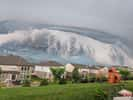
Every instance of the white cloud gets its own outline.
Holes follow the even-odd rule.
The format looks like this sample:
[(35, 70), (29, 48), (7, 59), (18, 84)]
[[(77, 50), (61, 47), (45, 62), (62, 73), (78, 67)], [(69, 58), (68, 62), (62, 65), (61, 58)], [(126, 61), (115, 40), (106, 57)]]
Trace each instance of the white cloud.
[[(125, 51), (115, 44), (111, 44), (104, 42), (85, 36), (81, 35), (83, 34), (78, 34), (71, 32), (66, 32), (53, 30), (43, 29), (35, 29), (31, 30), (21, 31), (16, 31), (8, 34), (2, 35), (0, 35), (0, 45), (2, 49), (4, 44), (4, 49), (8, 50), (11, 52), (12, 50), (8, 49), (9, 47), (13, 48), (13, 51), (14, 52), (20, 55), (24, 53), (25, 53), (25, 51), (23, 53), (23, 49), (26, 50), (28, 49), (30, 50), (26, 52), (29, 54), (34, 51), (35, 53), (31, 55), (29, 55), (29, 57), (34, 58), (38, 57), (38, 54), (45, 55), (43, 54), (54, 55), (61, 57), (61, 58), (66, 60), (79, 62), (83, 60), (86, 63), (95, 63), (106, 64), (113, 65), (111, 64), (118, 65), (132, 65), (133, 63), (133, 58), (130, 57)], [(41, 59), (43, 59), (43, 57), (38, 58)], [(49, 59), (49, 58), (50, 57), (46, 58)]]

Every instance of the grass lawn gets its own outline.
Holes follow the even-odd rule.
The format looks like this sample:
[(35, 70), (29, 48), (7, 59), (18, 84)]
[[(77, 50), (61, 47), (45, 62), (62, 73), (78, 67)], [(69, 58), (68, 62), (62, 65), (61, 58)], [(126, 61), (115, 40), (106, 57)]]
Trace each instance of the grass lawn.
[[(0, 91), (0, 100), (105, 100), (103, 99), (97, 98), (96, 97), (100, 94), (98, 94), (100, 90), (104, 90), (106, 91), (105, 95), (106, 93), (108, 96), (112, 89), (112, 87), (116, 87), (116, 85), (112, 85), (105, 83), (89, 83), (85, 84), (76, 84), (58, 85), (52, 85), (41, 87), (30, 87), (12, 88), (1, 88)], [(133, 81), (129, 81), (125, 83), (126, 85), (125, 87), (132, 91), (133, 91)], [(105, 99), (107, 100), (107, 98)]]

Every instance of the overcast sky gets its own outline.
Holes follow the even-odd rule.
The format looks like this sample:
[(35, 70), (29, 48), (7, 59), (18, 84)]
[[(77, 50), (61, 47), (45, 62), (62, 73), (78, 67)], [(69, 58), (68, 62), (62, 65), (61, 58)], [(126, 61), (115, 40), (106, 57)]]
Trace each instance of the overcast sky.
[(23, 20), (27, 20), (39, 22), (57, 24), (64, 25), (68, 25), (86, 27), (91, 28), (104, 30), (110, 32), (114, 34), (120, 35), (132, 41), (133, 33), (133, 0), (0, 0), (0, 20), (12, 19)]

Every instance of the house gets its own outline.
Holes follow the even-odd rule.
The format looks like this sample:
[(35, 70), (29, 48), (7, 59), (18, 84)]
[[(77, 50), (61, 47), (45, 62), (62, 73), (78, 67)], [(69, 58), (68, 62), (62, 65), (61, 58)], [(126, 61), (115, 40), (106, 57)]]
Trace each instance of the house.
[(98, 75), (108, 77), (108, 68), (103, 66), (92, 66), (90, 67), (86, 65), (78, 64), (66, 64), (65, 69), (65, 71), (66, 77), (70, 77), (68, 78), (72, 77), (72, 73), (75, 67), (77, 67), (79, 70), (80, 75), (84, 77), (87, 76), (100, 76)]
[(91, 75), (90, 74), (90, 70), (91, 69), (87, 68), (83, 67), (85, 68), (79, 68), (79, 72), (83, 78), (84, 77)]
[(72, 77), (72, 73), (75, 68), (77, 67), (79, 72), (81, 75), (82, 76), (84, 77), (85, 76), (89, 75), (89, 71), (90, 71), (87, 67), (87, 65), (77, 64), (66, 64), (65, 69), (65, 75), (67, 78), (71, 78)]
[(19, 74), (20, 72), (18, 67), (13, 65), (0, 65), (1, 71), (0, 80), (4, 82), (5, 81), (10, 80), (15, 81), (19, 80)]
[(23, 58), (19, 56), (7, 55), (9, 56), (0, 56), (0, 71), (1, 69), (0, 74), (0, 81), (5, 82), (9, 81), (12, 82), (12, 83), (17, 81), (22, 82), (25, 80), (29, 80), (31, 79), (31, 75), (33, 71), (34, 67), (33, 65), (29, 63)]
[(46, 79), (51, 80), (53, 79), (53, 74), (52, 76), (51, 68), (65, 68), (65, 72), (64, 74), (65, 78), (70, 79), (71, 79), (73, 70), (77, 67), (79, 72), (81, 76), (85, 77), (86, 76), (93, 75), (97, 76), (95, 75), (99, 75), (106, 76), (107, 78), (108, 72), (108, 68), (106, 67), (88, 67), (87, 65), (77, 64), (67, 64), (64, 66), (61, 64), (57, 62), (53, 61), (45, 61), (47, 62), (42, 62), (38, 64), (35, 65), (35, 67), (33, 75), (34, 75), (42, 79)]
[(75, 67), (74, 65), (70, 64), (66, 64), (65, 68), (65, 72), (72, 73)]
[(65, 73), (64, 74), (65, 78), (70, 79), (72, 78), (72, 73), (75, 68), (75, 66), (71, 64), (66, 64), (65, 67)]
[(42, 79), (46, 79), (51, 80), (53, 79), (53, 74), (52, 76), (51, 68), (63, 68), (65, 67), (61, 64), (57, 62), (53, 61), (45, 61), (47, 62), (42, 62), (38, 64), (35, 65), (34, 75)]
[(78, 70), (82, 77), (83, 75), (83, 77), (89, 75), (90, 74), (90, 70), (86, 65), (76, 64), (66, 64), (65, 69), (65, 74), (66, 78), (71, 78), (72, 77), (72, 73), (75, 68), (78, 68)]
[(105, 67), (101, 66), (103, 67), (99, 66), (95, 67), (93, 66), (94, 67), (89, 67), (90, 71), (90, 76), (96, 76), (97, 78), (100, 77), (106, 77), (107, 79), (108, 75), (108, 67)]
[(131, 67), (127, 66), (119, 66), (118, 68), (125, 70), (128, 70), (132, 75), (133, 73), (133, 67), (129, 66)]
[(109, 69), (108, 67), (100, 67), (98, 75), (99, 75), (103, 76), (107, 78), (108, 77), (108, 73)]

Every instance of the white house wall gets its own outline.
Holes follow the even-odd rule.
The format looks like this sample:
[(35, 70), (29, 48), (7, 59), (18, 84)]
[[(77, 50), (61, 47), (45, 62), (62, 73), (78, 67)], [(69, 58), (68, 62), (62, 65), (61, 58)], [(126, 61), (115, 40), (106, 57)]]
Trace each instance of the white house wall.
[(35, 71), (45, 72), (50, 73), (51, 73), (51, 71), (49, 67), (47, 66), (35, 66)]
[(0, 65), (1, 70), (4, 71), (14, 71), (19, 72), (19, 70), (18, 66), (6, 65)]

